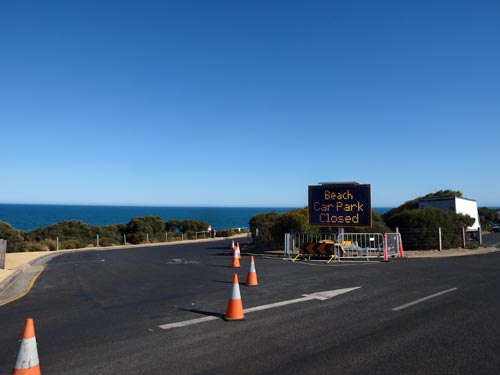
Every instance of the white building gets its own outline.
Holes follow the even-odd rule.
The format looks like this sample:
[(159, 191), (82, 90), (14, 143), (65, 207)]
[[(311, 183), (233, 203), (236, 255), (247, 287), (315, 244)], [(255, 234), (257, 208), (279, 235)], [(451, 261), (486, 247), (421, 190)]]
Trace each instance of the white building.
[(445, 211), (451, 211), (460, 214), (468, 215), (476, 220), (472, 226), (466, 228), (467, 231), (478, 231), (480, 228), (480, 224), (477, 203), (475, 200), (468, 199), (456, 197), (448, 197), (446, 198), (429, 198), (427, 199), (423, 198), (419, 200), (419, 208), (423, 208), (432, 207), (441, 209)]

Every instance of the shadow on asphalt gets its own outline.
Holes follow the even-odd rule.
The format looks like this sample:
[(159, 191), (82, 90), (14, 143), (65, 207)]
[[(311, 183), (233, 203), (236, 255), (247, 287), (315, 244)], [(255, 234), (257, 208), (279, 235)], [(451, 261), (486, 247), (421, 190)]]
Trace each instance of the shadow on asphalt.
[(225, 314), (217, 312), (206, 311), (194, 309), (181, 308), (178, 310), (181, 310), (196, 313), (201, 315), (217, 317), (217, 318), (224, 319)]
[(227, 268), (232, 268), (231, 265), (218, 265), (212, 264), (214, 265), (207, 265), (210, 267)]

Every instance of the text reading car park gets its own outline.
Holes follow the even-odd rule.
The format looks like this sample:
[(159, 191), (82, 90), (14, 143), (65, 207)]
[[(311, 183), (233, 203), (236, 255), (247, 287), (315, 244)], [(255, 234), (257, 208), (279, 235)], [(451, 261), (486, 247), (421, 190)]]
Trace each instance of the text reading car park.
[[(320, 211), (319, 220), (322, 223), (344, 223), (348, 224), (350, 223), (359, 224), (359, 212), (362, 212), (364, 204), (359, 201), (352, 203), (346, 203), (342, 201), (353, 201), (354, 197), (348, 188), (346, 191), (336, 191), (324, 190), (324, 202), (314, 202), (313, 207), (314, 211)], [(352, 213), (352, 215), (342, 215), (338, 213)], [(336, 201), (333, 203), (323, 203), (328, 201)], [(336, 213), (332, 215), (332, 211)]]

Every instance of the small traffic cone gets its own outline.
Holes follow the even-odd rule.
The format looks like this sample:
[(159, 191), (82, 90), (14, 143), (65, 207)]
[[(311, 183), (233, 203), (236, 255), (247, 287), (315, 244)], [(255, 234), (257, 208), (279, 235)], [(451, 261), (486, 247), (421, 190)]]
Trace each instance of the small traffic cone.
[(405, 257), (401, 236), (402, 235), (398, 232), (399, 247), (400, 257)]
[(225, 316), (224, 315), (225, 320), (243, 320), (244, 318), (243, 307), (240, 292), (237, 274), (234, 274), (232, 284), (232, 293), (227, 305)]
[(232, 242), (232, 243), (230, 251), (232, 255), (235, 251), (235, 243), (233, 239)]
[(387, 235), (385, 232), (384, 236), (383, 253), (383, 261), (385, 262), (389, 262), (388, 255)]
[(41, 373), (39, 362), (33, 319), (29, 317), (26, 321), (22, 339), (15, 366), (10, 375), (40, 375)]
[(233, 254), (232, 264), (231, 267), (234, 268), (240, 268), (240, 263), (238, 255), (238, 251), (236, 250)]
[(238, 241), (236, 244), (236, 246), (235, 253), (236, 251), (238, 255), (238, 259), (241, 259), (241, 255), (239, 243)]
[(249, 286), (255, 286), (259, 285), (258, 282), (255, 265), (254, 258), (252, 255), (250, 258), (250, 264), (249, 271), (247, 274), (246, 281), (246, 285)]

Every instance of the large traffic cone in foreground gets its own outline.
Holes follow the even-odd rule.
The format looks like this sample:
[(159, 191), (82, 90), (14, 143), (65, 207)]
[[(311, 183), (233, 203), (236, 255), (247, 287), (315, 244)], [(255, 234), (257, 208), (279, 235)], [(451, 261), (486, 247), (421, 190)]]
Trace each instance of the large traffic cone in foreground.
[(240, 268), (240, 263), (238, 255), (238, 251), (236, 250), (233, 254), (232, 264), (231, 267), (234, 268)]
[(26, 321), (22, 339), (15, 366), (10, 375), (41, 375), (38, 354), (33, 319), (29, 317)]
[(247, 274), (246, 281), (246, 285), (249, 286), (255, 286), (259, 285), (258, 282), (255, 265), (254, 258), (252, 255), (250, 258), (250, 264), (249, 271)]
[(243, 320), (244, 318), (243, 307), (240, 292), (237, 274), (234, 274), (232, 284), (232, 293), (227, 305), (225, 316), (224, 315), (225, 320)]

